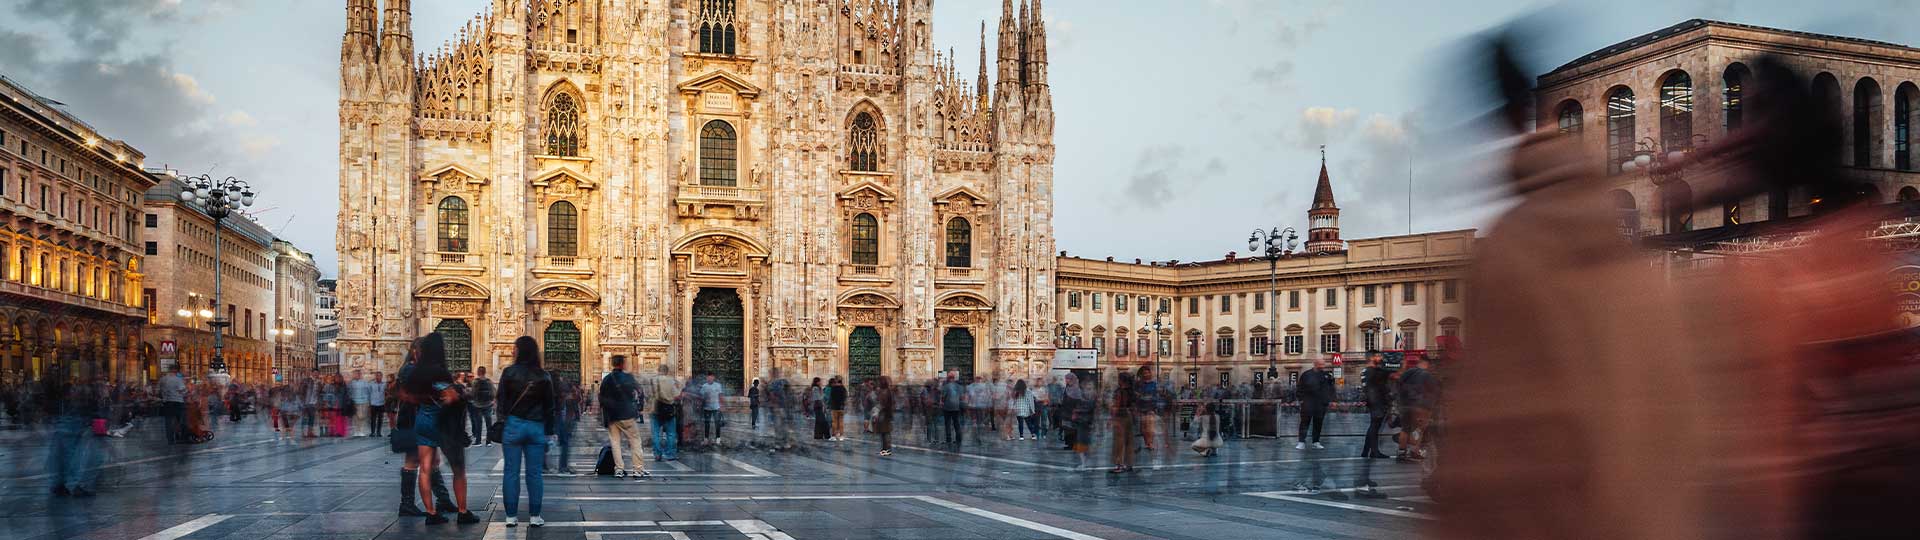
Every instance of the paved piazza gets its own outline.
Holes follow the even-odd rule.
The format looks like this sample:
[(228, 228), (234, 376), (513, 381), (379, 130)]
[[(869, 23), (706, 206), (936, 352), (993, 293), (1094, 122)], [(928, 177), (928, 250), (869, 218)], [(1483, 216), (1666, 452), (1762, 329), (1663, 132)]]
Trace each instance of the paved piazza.
[[(500, 485), (503, 466), (498, 446), (470, 450), (470, 506), (484, 523), (427, 527), (421, 518), (396, 518), (399, 456), (389, 453), (385, 438), (276, 440), (270, 428), (252, 417), (237, 425), (224, 423), (214, 442), (170, 447), (159, 443), (158, 421), (146, 421), (125, 439), (108, 439), (98, 495), (90, 498), (53, 497), (42, 473), (46, 450), (42, 433), (0, 431), (0, 460), (7, 465), (0, 532), (13, 539), (142, 539), (557, 538), (594, 540), (793, 539), (1146, 539), (1405, 538), (1426, 518), (1429, 502), (1418, 487), (1419, 465), (1357, 458), (1363, 419), (1351, 415), (1331, 420), (1328, 449), (1301, 451), (1271, 439), (1232, 440), (1217, 458), (1202, 458), (1189, 451), (1143, 455), (1137, 473), (1106, 474), (1106, 447), (1095, 448), (1094, 468), (1077, 470), (1073, 454), (1052, 443), (969, 440), (961, 449), (927, 443), (923, 427), (901, 428), (895, 456), (876, 458), (877, 441), (858, 438), (838, 443), (806, 440), (801, 448), (777, 453), (758, 448), (768, 434), (742, 430), (744, 416), (729, 426), (728, 449), (713, 451), (684, 446), (679, 462), (648, 462), (656, 477), (645, 482), (592, 476), (547, 476), (543, 528), (505, 528)], [(1368, 472), (1386, 497), (1363, 497), (1350, 489), (1310, 494), (1294, 486), (1321, 476), (1328, 486), (1350, 487)], [(606, 443), (590, 418), (580, 423), (590, 451)], [(577, 448), (572, 458), (576, 469), (591, 469), (591, 454)]]

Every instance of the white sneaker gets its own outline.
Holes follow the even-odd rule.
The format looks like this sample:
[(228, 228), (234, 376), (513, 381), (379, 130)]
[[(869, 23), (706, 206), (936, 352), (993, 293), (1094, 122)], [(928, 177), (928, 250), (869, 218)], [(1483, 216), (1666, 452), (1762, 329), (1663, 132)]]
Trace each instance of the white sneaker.
[(541, 527), (545, 525), (545, 520), (540, 516), (532, 516), (529, 520), (529, 524), (533, 527)]
[(505, 519), (505, 527), (509, 527), (509, 528), (517, 526), (517, 518), (510, 516)]
[(1302, 442), (1297, 442), (1294, 447), (1295, 449), (1304, 450), (1306, 447), (1306, 443)]
[(1315, 449), (1325, 449), (1325, 446), (1321, 443), (1315, 442), (1317, 443), (1312, 443), (1312, 447)]
[(624, 478), (626, 475), (626, 471), (622, 470), (617, 470), (612, 474), (616, 478)]

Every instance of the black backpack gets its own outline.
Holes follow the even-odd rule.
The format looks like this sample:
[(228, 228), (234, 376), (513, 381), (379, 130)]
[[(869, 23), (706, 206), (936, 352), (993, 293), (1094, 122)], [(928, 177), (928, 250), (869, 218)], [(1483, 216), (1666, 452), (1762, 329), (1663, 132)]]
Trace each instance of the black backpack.
[(613, 457), (611, 446), (603, 446), (599, 451), (595, 467), (595, 474), (601, 476), (610, 476), (614, 474), (615, 464)]

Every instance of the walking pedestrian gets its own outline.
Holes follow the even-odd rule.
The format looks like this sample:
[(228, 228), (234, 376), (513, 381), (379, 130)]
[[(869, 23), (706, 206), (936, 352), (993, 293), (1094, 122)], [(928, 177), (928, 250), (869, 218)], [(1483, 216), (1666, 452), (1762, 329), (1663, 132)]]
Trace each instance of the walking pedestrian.
[[(611, 371), (605, 375), (599, 383), (597, 400), (601, 413), (603, 425), (607, 431), (616, 479), (636, 475), (640, 478), (648, 478), (652, 474), (645, 467), (638, 422), (642, 392), (639, 382), (626, 371), (627, 357), (623, 355), (612, 355), (609, 360)], [(637, 472), (627, 465), (631, 463), (639, 468)], [(561, 467), (567, 467), (564, 460)]]
[[(583, 413), (583, 397), (579, 384), (567, 379), (562, 379), (557, 382), (560, 389), (559, 407), (556, 413), (557, 438), (558, 448), (557, 467), (558, 473), (565, 475), (577, 474), (571, 466), (570, 456), (577, 424)], [(629, 441), (636, 443), (629, 446), (637, 446), (637, 441)], [(637, 439), (637, 428), (634, 432)]]
[(485, 437), (487, 427), (492, 424), (495, 412), (496, 388), (495, 382), (489, 379), (486, 366), (477, 366), (468, 385), (473, 399), (469, 411), (470, 433), (480, 434), (478, 444), (482, 446), (491, 446), (492, 442)]
[[(418, 361), (405, 384), (407, 391), (420, 403), (415, 419), (416, 450), (420, 467), (432, 471), (439, 461), (445, 461), (451, 469), (453, 495), (460, 524), (477, 523), (480, 519), (468, 510), (467, 484), (464, 447), (468, 443), (459, 424), (465, 417), (459, 390), (446, 366), (444, 337), (438, 331), (423, 337), (419, 345), (420, 353)], [(428, 525), (445, 524), (449, 520), (435, 511), (435, 507), (428, 503), (425, 509)], [(422, 479), (419, 486), (422, 491), (430, 490), (427, 480)]]
[(776, 446), (781, 449), (792, 448), (797, 441), (793, 431), (793, 400), (789, 390), (790, 383), (783, 375), (779, 368), (772, 368), (769, 373), (771, 379), (766, 392), (774, 416), (769, 419), (776, 432)]
[[(348, 388), (349, 401), (354, 411), (354, 416), (358, 418), (365, 418), (371, 413), (371, 404), (370, 383), (364, 379), (361, 370), (353, 370), (347, 384)], [(354, 426), (351, 430), (353, 437), (367, 436), (367, 432), (359, 426)]]
[(992, 403), (991, 412), (996, 429), (1004, 440), (1011, 441), (1015, 432), (1010, 411), (1011, 387), (1009, 383), (1001, 378), (1000, 374), (994, 374), (990, 387)]
[(1217, 455), (1217, 451), (1225, 443), (1221, 440), (1219, 417), (1215, 414), (1216, 404), (1212, 402), (1203, 402), (1199, 406), (1193, 421), (1198, 436), (1192, 445), (1192, 449), (1204, 456), (1209, 457)]
[(672, 374), (673, 366), (664, 362), (659, 365), (656, 376), (651, 379), (651, 395), (653, 399), (653, 443), (654, 457), (656, 461), (668, 461), (677, 460), (677, 446), (680, 429), (680, 406), (678, 401), (683, 388)]
[(1400, 375), (1397, 388), (1396, 402), (1400, 405), (1401, 432), (1394, 438), (1399, 448), (1395, 459), (1416, 461), (1426, 459), (1422, 448), (1425, 442), (1424, 434), (1432, 413), (1433, 399), (1437, 393), (1437, 382), (1430, 372), (1422, 367), (1419, 358), (1406, 358), (1404, 371)]
[(1297, 431), (1296, 449), (1306, 449), (1308, 445), (1308, 435), (1311, 430), (1311, 446), (1315, 449), (1325, 449), (1321, 441), (1324, 421), (1335, 392), (1333, 376), (1326, 370), (1328, 363), (1325, 358), (1316, 358), (1312, 368), (1302, 373), (1298, 383), (1301, 403), (1300, 420)]
[(1064, 377), (1063, 392), (1063, 410), (1068, 418), (1063, 422), (1069, 447), (1076, 455), (1077, 467), (1085, 469), (1088, 465), (1088, 456), (1091, 440), (1091, 428), (1096, 409), (1096, 395), (1092, 390), (1081, 387), (1076, 376), (1069, 374)]
[(940, 388), (941, 411), (943, 415), (947, 444), (958, 446), (962, 443), (962, 412), (966, 402), (966, 395), (965, 388), (959, 380), (957, 371), (949, 370), (946, 374), (946, 380)]
[(372, 379), (368, 386), (368, 413), (366, 421), (369, 436), (376, 437), (382, 436), (383, 421), (385, 416), (387, 389), (382, 372), (374, 371), (372, 375)]
[[(498, 412), (505, 418), (500, 440), (505, 463), (505, 474), (503, 480), (505, 523), (507, 527), (516, 527), (520, 481), (524, 475), (528, 495), (529, 525), (539, 528), (546, 523), (541, 515), (544, 485), (541, 472), (549, 435), (555, 431), (559, 404), (552, 376), (542, 368), (537, 342), (527, 335), (515, 339), (514, 363), (501, 372), (500, 395), (512, 396)], [(484, 368), (480, 368), (479, 382), (492, 383), (485, 379)]]
[(1038, 424), (1034, 415), (1035, 405), (1034, 395), (1029, 392), (1026, 380), (1022, 379), (1016, 382), (1011, 392), (1011, 409), (1017, 420), (1017, 435), (1016, 440), (1028, 440), (1038, 438), (1037, 428)]
[(66, 374), (55, 372), (45, 379), (46, 389), (43, 395), (47, 396), (55, 414), (46, 463), (52, 493), (57, 496), (89, 497), (93, 495), (98, 471), (98, 442), (91, 431), (94, 420), (102, 417), (103, 396), (98, 392), (105, 383), (67, 382)]
[(722, 419), (722, 400), (724, 393), (724, 389), (713, 374), (709, 372), (699, 390), (699, 396), (702, 408), (702, 423), (707, 444), (716, 446), (720, 443)]
[(178, 443), (183, 441), (185, 432), (184, 422), (187, 387), (184, 379), (179, 371), (180, 367), (176, 362), (160, 380), (159, 387), (165, 418), (166, 439), (168, 443)]
[(968, 374), (966, 388), (966, 403), (973, 428), (977, 433), (983, 426), (990, 432), (997, 430), (992, 416), (993, 400), (992, 390), (987, 383), (985, 378)]
[(1137, 432), (1135, 408), (1138, 396), (1133, 373), (1123, 370), (1119, 373), (1110, 404), (1112, 431), (1112, 459), (1115, 466), (1108, 473), (1132, 472), (1136, 451), (1134, 445), (1134, 438)]
[(881, 449), (878, 455), (884, 457), (893, 455), (893, 446), (891, 442), (891, 434), (894, 428), (895, 408), (895, 397), (894, 390), (887, 376), (880, 376), (874, 384), (875, 401), (871, 426), (872, 431), (879, 437)]
[(751, 383), (748, 393), (750, 416), (750, 427), (757, 432), (759, 412), (761, 405), (761, 380), (758, 378), (754, 378)]
[(848, 390), (843, 379), (837, 376), (831, 378), (826, 391), (827, 403), (830, 425), (829, 441), (844, 441), (844, 424), (849, 396)]
[(1360, 456), (1367, 459), (1375, 459), (1389, 457), (1379, 450), (1378, 439), (1382, 427), (1390, 413), (1392, 405), (1392, 395), (1390, 389), (1392, 371), (1384, 367), (1382, 355), (1378, 353), (1371, 353), (1368, 358), (1369, 363), (1362, 374), (1362, 387), (1369, 417), (1369, 422)]
[(1155, 444), (1160, 434), (1159, 428), (1160, 413), (1165, 404), (1160, 398), (1162, 389), (1149, 366), (1142, 366), (1137, 370), (1135, 408), (1138, 430), (1145, 451), (1155, 451)]

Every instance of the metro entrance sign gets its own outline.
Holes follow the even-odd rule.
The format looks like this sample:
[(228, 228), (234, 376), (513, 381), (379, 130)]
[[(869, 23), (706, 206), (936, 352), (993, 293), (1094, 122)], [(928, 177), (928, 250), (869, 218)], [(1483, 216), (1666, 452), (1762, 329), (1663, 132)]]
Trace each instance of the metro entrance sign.
[(164, 340), (159, 343), (158, 354), (161, 368), (163, 373), (174, 371), (178, 364), (177, 355), (177, 345), (176, 341), (170, 340)]

